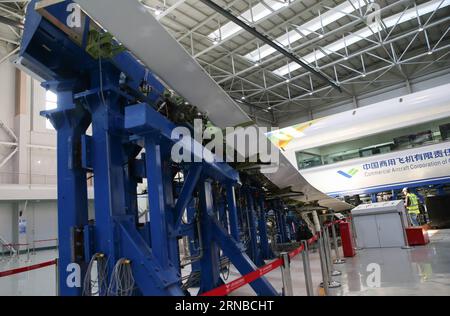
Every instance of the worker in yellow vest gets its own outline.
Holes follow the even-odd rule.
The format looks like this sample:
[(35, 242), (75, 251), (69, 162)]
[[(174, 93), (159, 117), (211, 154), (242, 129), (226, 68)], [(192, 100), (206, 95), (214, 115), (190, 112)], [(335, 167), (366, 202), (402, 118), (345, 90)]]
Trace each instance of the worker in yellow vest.
[(414, 226), (420, 226), (418, 219), (418, 218), (420, 214), (418, 197), (407, 188), (404, 188), (402, 191), (405, 197), (405, 207), (407, 208), (410, 221), (411, 225)]

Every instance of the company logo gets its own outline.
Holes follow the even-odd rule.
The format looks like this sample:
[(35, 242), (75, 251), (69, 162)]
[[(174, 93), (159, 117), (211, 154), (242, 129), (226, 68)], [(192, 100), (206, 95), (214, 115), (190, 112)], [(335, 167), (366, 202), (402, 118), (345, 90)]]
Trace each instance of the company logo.
[(350, 179), (351, 178), (356, 175), (359, 171), (360, 170), (356, 168), (352, 168), (352, 169), (346, 172), (345, 172), (341, 170), (340, 169), (337, 173), (345, 177)]

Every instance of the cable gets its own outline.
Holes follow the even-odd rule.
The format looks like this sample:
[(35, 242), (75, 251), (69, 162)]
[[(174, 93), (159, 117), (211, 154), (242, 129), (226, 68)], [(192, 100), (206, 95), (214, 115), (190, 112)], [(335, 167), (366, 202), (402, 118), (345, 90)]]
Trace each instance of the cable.
[[(227, 281), (230, 275), (230, 271), (231, 263), (229, 259), (224, 257), (221, 263), (221, 274), (224, 281)], [(226, 270), (226, 275), (224, 271), (224, 270)]]
[[(92, 256), (92, 257), (88, 265), (84, 280), (83, 281), (83, 289), (82, 296), (99, 296), (107, 290), (107, 263), (108, 261), (104, 255), (105, 254), (97, 253)], [(97, 280), (91, 280), (91, 275), (94, 262), (97, 262)], [(92, 291), (95, 289), (95, 292)]]
[(98, 254), (95, 254), (91, 259), (87, 267), (86, 273), (83, 282), (83, 290), (82, 295), (85, 296), (91, 296), (92, 294), (92, 290), (91, 286), (92, 284), (91, 275), (93, 264), (96, 259), (96, 255)]
[(195, 197), (193, 198), (195, 203), (194, 209), (196, 210), (191, 223), (185, 221), (182, 215), (181, 220), (184, 225), (191, 225), (195, 223), (199, 218), (199, 199)]
[(132, 276), (131, 261), (124, 258), (120, 258), (117, 262), (112, 272), (111, 276), (111, 280), (107, 292), (108, 296), (130, 296), (133, 294), (135, 282), (133, 275)]
[(106, 108), (106, 100), (104, 96), (103, 89), (103, 78), (102, 61), (100, 56), (99, 58), (99, 70), (100, 88), (100, 93), (103, 104)]
[[(101, 54), (100, 52), (98, 60), (99, 62), (99, 76), (100, 82), (99, 80), (100, 88), (100, 93), (103, 104), (106, 108), (106, 102), (103, 91), (103, 76), (102, 63), (102, 59)], [(98, 51), (101, 52), (100, 41), (101, 40), (97, 40)]]
[[(102, 62), (101, 53), (99, 55), (98, 62), (99, 60), (99, 76), (100, 82), (99, 80), (100, 86), (100, 93), (103, 104), (106, 108), (106, 103), (105, 98), (103, 92), (103, 77)], [(97, 41), (97, 48), (100, 53), (101, 51), (100, 42), (99, 38)]]

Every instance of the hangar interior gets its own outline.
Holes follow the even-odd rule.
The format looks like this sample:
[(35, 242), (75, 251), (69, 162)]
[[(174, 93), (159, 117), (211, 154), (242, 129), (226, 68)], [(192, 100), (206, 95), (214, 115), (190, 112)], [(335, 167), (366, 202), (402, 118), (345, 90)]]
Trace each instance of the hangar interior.
[[(450, 177), (450, 0), (81, 0), (0, 0), (0, 296), (97, 296), (241, 296), (450, 295)], [(181, 146), (185, 160), (174, 159), (175, 146)], [(245, 147), (234, 146), (242, 139)]]

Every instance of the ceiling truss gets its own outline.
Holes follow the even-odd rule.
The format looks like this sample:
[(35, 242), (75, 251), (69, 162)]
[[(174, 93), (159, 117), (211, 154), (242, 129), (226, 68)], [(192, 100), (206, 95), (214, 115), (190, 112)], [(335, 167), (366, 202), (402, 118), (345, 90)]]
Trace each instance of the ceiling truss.
[[(227, 24), (228, 20), (197, 0), (140, 0), (166, 28), (224, 89), (232, 98), (241, 103), (251, 116), (271, 124), (276, 124), (291, 118), (293, 114), (300, 116), (346, 101), (355, 101), (362, 95), (401, 84), (409, 85), (412, 80), (450, 68), (450, 8), (448, 0), (403, 0), (397, 1), (379, 0), (378, 22), (376, 27), (369, 21), (367, 7), (370, 1), (360, 0), (363, 6), (355, 6), (356, 0), (288, 0), (281, 9), (273, 10), (267, 0), (213, 0), (234, 15), (238, 16), (250, 11), (250, 19), (243, 19), (250, 27), (255, 27), (272, 41), (336, 82), (343, 89), (341, 94), (303, 68), (290, 70), (287, 66), (291, 61), (284, 55), (276, 51), (255, 61), (245, 57), (251, 52), (261, 52), (265, 43), (241, 29), (223, 39), (211, 38), (211, 34)], [(5, 52), (0, 58), (0, 63), (6, 60), (17, 51), (22, 33), (21, 23), (25, 14), (27, 1), (0, 1), (0, 43)], [(334, 7), (352, 4), (354, 10), (340, 11), (340, 17), (331, 23), (324, 18)], [(270, 9), (266, 15), (255, 20), (252, 10), (259, 3)], [(294, 30), (300, 39), (284, 45), (278, 39), (289, 36)], [(319, 21), (322, 26), (318, 29), (306, 29), (301, 26), (312, 21)], [(436, 3), (434, 9), (422, 14), (419, 9), (431, 2)], [(370, 36), (361, 36), (361, 29), (370, 28)], [(415, 11), (415, 16), (405, 21), (401, 19)], [(393, 16), (398, 17), (395, 23), (386, 24)], [(346, 44), (339, 49), (332, 49), (340, 42)], [(287, 73), (280, 75), (279, 69), (288, 69)], [(349, 46), (344, 41), (349, 38), (353, 39)], [(320, 56), (306, 61), (306, 56)]]

